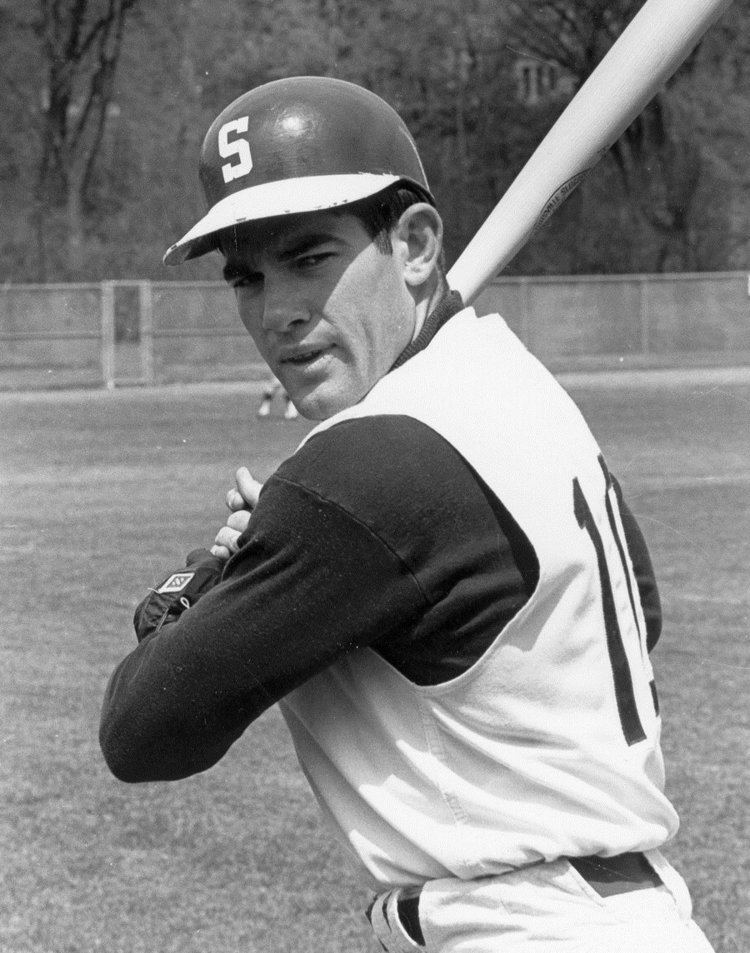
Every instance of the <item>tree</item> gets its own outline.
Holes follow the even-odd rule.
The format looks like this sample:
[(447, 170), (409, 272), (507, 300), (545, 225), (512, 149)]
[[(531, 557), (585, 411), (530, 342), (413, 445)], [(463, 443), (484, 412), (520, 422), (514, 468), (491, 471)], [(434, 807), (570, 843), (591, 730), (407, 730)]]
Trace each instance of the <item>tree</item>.
[[(80, 276), (84, 265), (86, 220), (92, 183), (108, 123), (117, 110), (113, 102), (114, 81), (128, 13), (139, 0), (39, 0), (36, 9), (16, 3), (5, 13), (28, 58), (21, 84), (12, 76), (14, 96), (23, 104), (27, 129), (36, 141), (32, 221), (36, 237), (38, 280), (47, 278), (50, 243), (59, 241), (55, 218), (64, 221), (65, 269), (70, 276)], [(36, 73), (35, 82), (27, 83), (28, 73)]]
[[(701, 266), (701, 246), (697, 223), (700, 213), (706, 211), (705, 200), (710, 179), (716, 188), (717, 167), (711, 134), (696, 135), (699, 114), (709, 116), (701, 101), (714, 80), (705, 67), (704, 43), (693, 52), (674, 78), (652, 101), (613, 145), (610, 155), (620, 175), (621, 196), (636, 220), (635, 232), (649, 235), (641, 245), (643, 254), (639, 267), (645, 270), (690, 270)], [(582, 84), (642, 5), (641, 0), (616, 0), (605, 5), (595, 0), (548, 0), (542, 4), (533, 0), (507, 3), (516, 42), (531, 54), (557, 63)]]
[[(446, 224), (448, 264), (460, 253), (565, 105), (569, 92), (562, 83), (532, 104), (525, 100), (517, 72), (523, 56), (557, 64), (557, 76), (581, 84), (614, 41), (643, 0), (435, 0), (426, 7), (421, 0), (227, 0), (149, 0), (0, 0), (0, 111), (5, 132), (0, 150), (0, 194), (6, 227), (0, 237), (1, 280), (95, 280), (107, 277), (183, 277), (160, 263), (163, 250), (192, 224), (205, 208), (196, 175), (202, 135), (220, 109), (250, 86), (291, 74), (333, 75), (366, 85), (395, 106), (414, 133)], [(516, 274), (744, 267), (748, 250), (750, 187), (747, 117), (750, 99), (750, 0), (737, 0), (670, 83), (582, 185), (509, 266)], [(190, 265), (189, 277), (216, 277), (213, 255)]]

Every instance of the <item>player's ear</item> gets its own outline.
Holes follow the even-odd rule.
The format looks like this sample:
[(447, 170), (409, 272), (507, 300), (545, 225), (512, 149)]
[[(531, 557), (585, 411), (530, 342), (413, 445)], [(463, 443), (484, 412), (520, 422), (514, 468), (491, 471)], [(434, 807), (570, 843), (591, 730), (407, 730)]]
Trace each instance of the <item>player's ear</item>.
[(435, 208), (428, 203), (420, 202), (408, 207), (400, 218), (392, 234), (394, 252), (399, 255), (402, 264), (405, 283), (415, 290), (422, 286), (431, 278), (439, 274), (443, 237), (443, 226), (441, 217)]

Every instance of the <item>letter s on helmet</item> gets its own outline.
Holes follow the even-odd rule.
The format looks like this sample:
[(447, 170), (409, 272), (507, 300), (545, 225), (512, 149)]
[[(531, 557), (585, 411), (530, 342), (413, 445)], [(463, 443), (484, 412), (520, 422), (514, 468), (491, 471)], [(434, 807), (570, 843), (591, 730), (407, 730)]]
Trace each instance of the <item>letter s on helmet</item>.
[(292, 77), (267, 83), (240, 96), (222, 111), (206, 133), (201, 152), (199, 173), (209, 210), (164, 256), (165, 264), (176, 264), (217, 249), (220, 231), (247, 222), (275, 216), (328, 209), (358, 201), (401, 181), (409, 184), (435, 205), (414, 141), (399, 115), (377, 95), (352, 83), (325, 77)]

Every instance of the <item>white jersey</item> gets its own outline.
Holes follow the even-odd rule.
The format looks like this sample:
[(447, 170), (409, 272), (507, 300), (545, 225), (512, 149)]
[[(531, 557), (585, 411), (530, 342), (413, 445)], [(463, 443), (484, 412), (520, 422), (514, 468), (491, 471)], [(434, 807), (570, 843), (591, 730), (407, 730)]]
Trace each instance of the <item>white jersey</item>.
[(645, 625), (615, 496), (597, 444), (574, 403), (496, 314), (479, 318), (467, 308), (440, 329), (428, 347), (381, 380), (361, 403), (322, 423), (313, 433), (347, 419), (384, 414), (408, 415), (428, 425), (451, 443), (499, 498), (531, 542), (539, 561), (539, 581), (530, 599), (471, 668), (453, 680), (432, 686), (415, 686), (371, 648), (353, 651), (290, 694), (281, 704), (303, 769), (326, 814), (377, 886), (390, 886), (449, 876), (471, 879), (566, 855), (614, 854), (659, 847), (677, 831), (677, 816), (663, 792), (664, 776), (652, 671), (645, 644)]

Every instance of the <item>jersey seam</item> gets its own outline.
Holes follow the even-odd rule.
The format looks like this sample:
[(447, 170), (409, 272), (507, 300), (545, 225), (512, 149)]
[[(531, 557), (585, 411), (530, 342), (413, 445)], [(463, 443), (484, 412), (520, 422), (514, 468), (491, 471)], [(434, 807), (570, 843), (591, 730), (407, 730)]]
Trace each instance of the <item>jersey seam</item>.
[(434, 607), (434, 603), (429, 599), (416, 575), (399, 553), (369, 525), (354, 514), (344, 506), (313, 489), (286, 477), (280, 476), (277, 472), (272, 479), (296, 489), (343, 514), (354, 523), (362, 528), (374, 539), (392, 556), (398, 561), (413, 582), (425, 604), (430, 607)]

